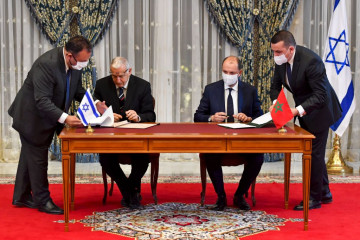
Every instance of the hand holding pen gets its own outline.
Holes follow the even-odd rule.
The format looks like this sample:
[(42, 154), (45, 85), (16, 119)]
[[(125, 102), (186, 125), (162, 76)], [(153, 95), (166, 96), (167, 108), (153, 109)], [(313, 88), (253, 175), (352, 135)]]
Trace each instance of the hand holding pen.
[(228, 117), (226, 113), (224, 112), (219, 112), (215, 113), (215, 114), (211, 116), (211, 121), (214, 122), (224, 122)]

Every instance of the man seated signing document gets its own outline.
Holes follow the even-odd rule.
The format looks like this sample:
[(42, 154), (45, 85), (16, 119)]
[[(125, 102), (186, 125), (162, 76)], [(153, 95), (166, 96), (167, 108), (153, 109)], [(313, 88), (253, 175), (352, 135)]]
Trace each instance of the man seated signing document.
[[(110, 71), (110, 75), (97, 81), (94, 92), (94, 97), (97, 107), (103, 100), (107, 107), (112, 106), (114, 114), (114, 121), (118, 121), (127, 120), (133, 122), (155, 122), (156, 118), (151, 91), (150, 83), (142, 79), (131, 74), (132, 70), (127, 60), (122, 57), (116, 57), (111, 61)], [(121, 205), (134, 209), (139, 208), (141, 198), (140, 191), (141, 179), (144, 175), (148, 167), (149, 159), (149, 154), (137, 154), (99, 154), (99, 161), (106, 172), (116, 183), (123, 197), (121, 201)], [(118, 163), (118, 158), (130, 157), (131, 161), (131, 172), (128, 179)], [(106, 110), (103, 108), (101, 114)]]
[[(222, 80), (212, 83), (206, 86), (199, 106), (194, 115), (194, 122), (224, 122), (227, 118), (227, 122), (247, 122), (262, 115), (262, 111), (260, 105), (256, 88), (246, 83), (241, 81), (241, 77), (242, 71), (240, 59), (235, 56), (229, 56), (224, 59), (222, 65)], [(230, 157), (246, 158), (247, 162), (244, 168), (243, 174), (233, 198), (233, 204), (243, 210), (250, 210), (250, 206), (245, 200), (244, 195), (248, 190), (251, 184), (256, 178), (261, 168), (263, 161), (263, 154), (210, 154), (204, 154), (207, 170), (218, 197), (216, 204), (213, 210), (222, 211), (227, 205), (227, 200), (224, 188), (223, 175), (221, 165), (221, 160)]]

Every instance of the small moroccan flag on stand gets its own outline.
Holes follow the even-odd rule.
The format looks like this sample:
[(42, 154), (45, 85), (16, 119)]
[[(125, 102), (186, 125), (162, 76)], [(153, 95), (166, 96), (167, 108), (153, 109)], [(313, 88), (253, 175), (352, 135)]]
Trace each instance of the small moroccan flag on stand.
[(290, 108), (285, 95), (283, 89), (282, 89), (271, 112), (271, 116), (273, 121), (275, 125), (278, 129), (282, 127), (289, 121), (293, 118), (293, 116)]

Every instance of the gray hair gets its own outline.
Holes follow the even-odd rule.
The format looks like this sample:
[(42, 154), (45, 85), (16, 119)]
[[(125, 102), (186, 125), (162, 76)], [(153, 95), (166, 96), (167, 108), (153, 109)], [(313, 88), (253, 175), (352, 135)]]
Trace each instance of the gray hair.
[(111, 63), (111, 67), (116, 68), (120, 68), (121, 66), (125, 66), (127, 70), (128, 69), (130, 68), (130, 65), (127, 59), (123, 57), (114, 57), (116, 58), (112, 59)]

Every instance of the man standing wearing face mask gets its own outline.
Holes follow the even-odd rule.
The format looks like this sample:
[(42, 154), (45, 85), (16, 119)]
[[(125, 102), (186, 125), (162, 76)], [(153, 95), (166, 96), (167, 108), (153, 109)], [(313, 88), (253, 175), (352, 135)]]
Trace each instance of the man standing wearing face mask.
[[(320, 57), (312, 51), (302, 46), (297, 46), (293, 36), (289, 31), (281, 30), (274, 35), (271, 40), (271, 48), (274, 54), (274, 60), (276, 64), (275, 71), (271, 86), (270, 96), (273, 101), (277, 98), (283, 86), (292, 93), (296, 107), (291, 109), (294, 117), (298, 117), (301, 127), (315, 135), (316, 138), (312, 141), (312, 152), (309, 209), (320, 208), (322, 203), (332, 203), (332, 195), (329, 188), (329, 183), (325, 161), (325, 153), (329, 127), (341, 117), (342, 112), (340, 104), (334, 91), (327, 78), (325, 67)], [(299, 203), (293, 210), (303, 210), (303, 202)], [(270, 110), (274, 107), (273, 105)]]
[[(242, 71), (240, 59), (235, 56), (229, 56), (224, 59), (222, 65), (222, 74), (223, 80), (212, 83), (206, 86), (199, 106), (194, 115), (194, 122), (223, 122), (227, 119), (227, 122), (248, 122), (257, 117), (261, 116), (263, 113), (261, 109), (256, 88), (246, 83), (241, 81), (241, 77)], [(245, 200), (244, 195), (248, 190), (251, 184), (256, 178), (261, 168), (263, 161), (263, 154), (203, 154), (202, 156), (205, 160), (208, 173), (212, 181), (213, 185), (218, 197), (216, 204), (213, 210), (222, 211), (227, 205), (227, 200), (224, 188), (223, 176), (221, 162), (223, 158), (234, 157), (243, 158), (247, 160), (239, 185), (234, 195), (233, 201), (234, 205), (238, 207), (242, 210), (250, 210), (250, 206)]]
[(19, 132), (22, 145), (16, 177), (12, 205), (19, 207), (25, 207), (37, 209), (42, 212), (53, 214), (63, 214), (63, 210), (53, 203), (50, 195), (47, 176), (48, 156), (48, 150), (55, 132), (60, 133), (64, 125), (75, 126), (82, 126), (81, 121), (75, 116), (71, 116), (67, 114), (69, 108), (73, 99), (80, 101), (85, 93), (81, 81), (81, 69), (86, 66), (91, 55), (92, 47), (89, 41), (80, 35), (72, 38), (66, 43), (65, 47), (59, 47), (49, 51), (40, 56), (34, 63), (27, 76), (22, 87), (21, 87), (8, 111), (9, 115), (13, 118), (13, 128)]

